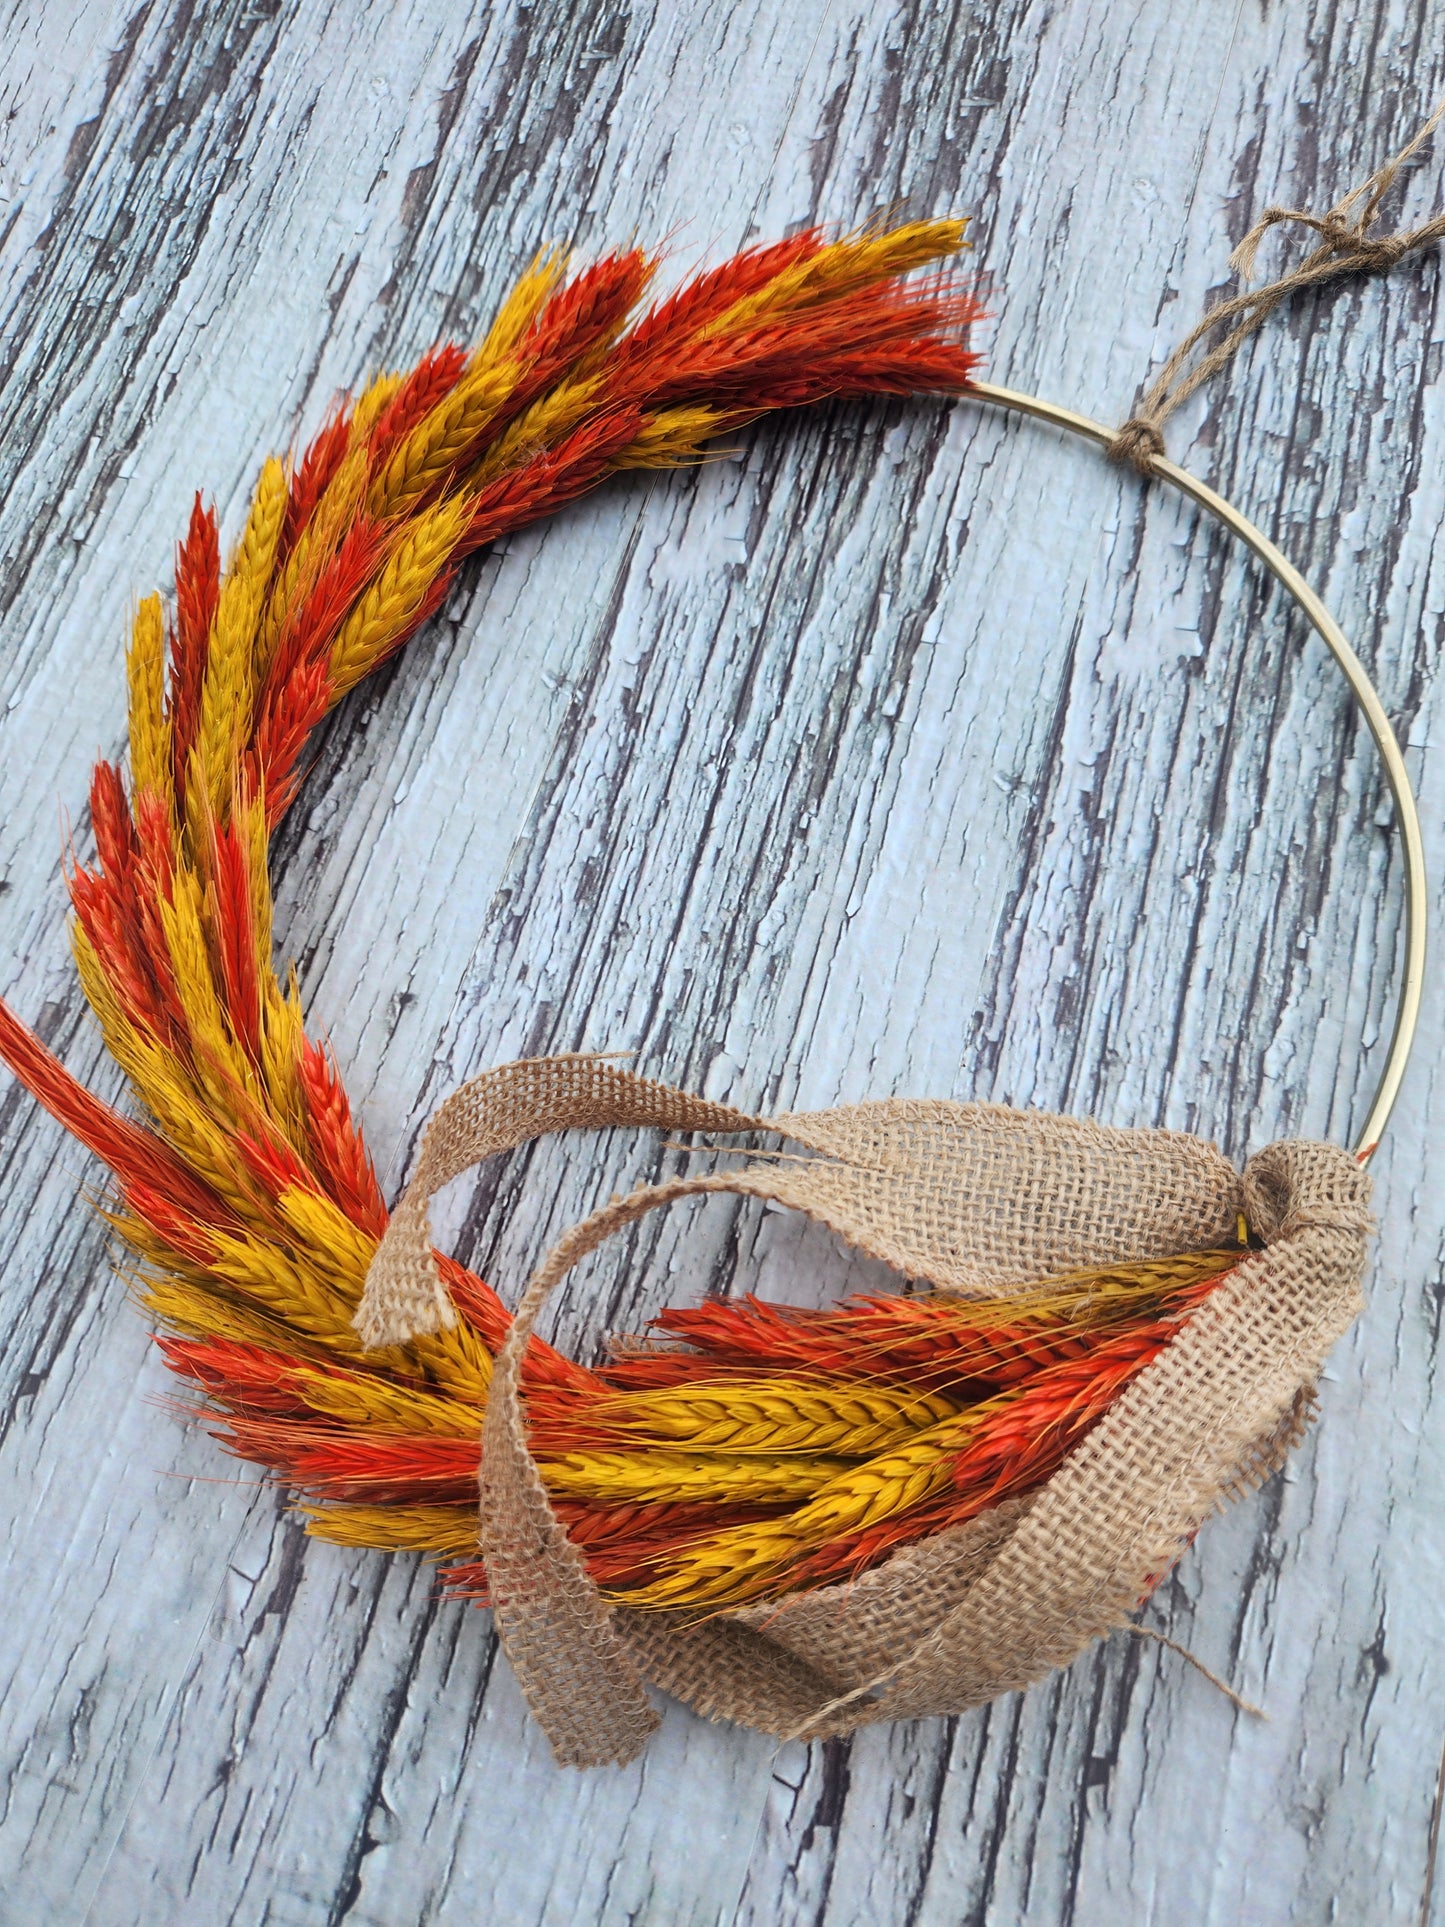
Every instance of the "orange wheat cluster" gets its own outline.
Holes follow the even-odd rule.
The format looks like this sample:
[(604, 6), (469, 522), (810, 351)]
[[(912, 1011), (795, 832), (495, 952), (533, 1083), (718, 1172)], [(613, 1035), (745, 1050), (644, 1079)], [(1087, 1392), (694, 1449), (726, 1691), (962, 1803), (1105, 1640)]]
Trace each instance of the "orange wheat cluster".
[[(494, 1291), (459, 1264), (441, 1259), (457, 1326), (390, 1351), (364, 1352), (351, 1321), (388, 1212), (334, 1063), (305, 1030), (296, 975), (275, 970), (267, 838), (295, 795), (316, 723), (437, 610), (467, 554), (572, 500), (617, 470), (691, 463), (711, 439), (768, 412), (839, 396), (963, 390), (976, 360), (964, 342), (976, 303), (936, 273), (905, 281), (962, 246), (960, 222), (923, 222), (831, 240), (814, 230), (739, 255), (640, 313), (656, 264), (638, 249), (610, 255), (571, 277), (558, 254), (532, 263), (475, 349), (444, 345), (340, 407), (295, 462), (268, 461), (225, 567), (215, 515), (198, 499), (177, 557), (174, 603), (140, 602), (128, 651), (129, 770), (98, 764), (90, 793), (95, 859), (69, 867), (75, 959), (86, 996), (136, 1103), (132, 1119), (94, 1099), (0, 1003), (0, 1053), (45, 1106), (112, 1171), (108, 1211), (169, 1363), (197, 1389), (222, 1441), (302, 1494), (313, 1531), (342, 1543), (425, 1551), (450, 1560), (449, 1584), (480, 1597), (485, 1579), (473, 1553), (481, 1412), (509, 1316)], [(1007, 1304), (885, 1297), (806, 1315), (749, 1301), (667, 1314), (661, 1336), (592, 1371), (531, 1340), (523, 1369), (534, 1450), (561, 1517), (599, 1582), (638, 1606), (720, 1605), (857, 1573), (904, 1540), (944, 1528), (1044, 1479), (1239, 1254), (1210, 1253), (1059, 1282)]]

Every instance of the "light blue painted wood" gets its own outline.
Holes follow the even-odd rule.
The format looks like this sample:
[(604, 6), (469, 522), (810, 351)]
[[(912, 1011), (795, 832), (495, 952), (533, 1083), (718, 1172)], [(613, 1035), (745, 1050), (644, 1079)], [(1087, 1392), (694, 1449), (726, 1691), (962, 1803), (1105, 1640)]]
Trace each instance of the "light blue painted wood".
[[(1399, 880), (1377, 773), (1321, 652), (1214, 533), (1045, 430), (942, 404), (843, 409), (749, 434), (737, 461), (617, 485), (482, 562), (432, 633), (333, 726), (283, 847), (280, 927), (394, 1184), (420, 1119), (451, 1083), (524, 1048), (631, 1047), (643, 1068), (751, 1106), (899, 1092), (986, 1097), (1200, 1130), (1239, 1155), (1282, 1132), (1344, 1135), (1369, 1101), (1399, 930)], [(9, 1522), (0, 1631), (0, 1915), (24, 1923), (575, 1923), (1412, 1923), (1422, 1916), (1445, 1713), (1438, 1333), (1445, 1206), (1428, 1152), (1445, 1128), (1445, 1038), (1434, 1002), (1377, 1177), (1381, 1232), (1369, 1310), (1329, 1366), (1321, 1427), (1281, 1479), (1206, 1530), (1149, 1614), (1270, 1710), (1247, 1722), (1169, 1653), (1121, 1637), (1048, 1684), (962, 1720), (870, 1731), (848, 1746), (778, 1748), (672, 1710), (642, 1762), (585, 1777), (555, 1770), (478, 1612), (437, 1602), (424, 1569), (306, 1542), (276, 1497), (156, 1403), (171, 1391), (78, 1197), (87, 1161), (9, 1085), (0, 1091), (0, 1471)], [(477, 327), (519, 263), (543, 240), (671, 237), (678, 267), (805, 219), (857, 220), (881, 206), (974, 210), (992, 374), (1110, 417), (1223, 279), (1227, 249), (1270, 198), (1323, 207), (1404, 138), (1445, 82), (1441, 7), (1325, 0), (1286, 9), (1071, 4), (430, 7), (121, 8), (70, 0), (6, 18), (0, 158), (0, 987), (105, 1092), (116, 1084), (82, 1023), (65, 954), (57, 811), (82, 825), (88, 765), (121, 739), (120, 637), (130, 600), (161, 580), (197, 482), (236, 520), (254, 467), (368, 368)], [(1445, 615), (1445, 430), (1438, 262), (1292, 307), (1172, 432), (1171, 448), (1240, 502), (1322, 586), (1378, 678), (1417, 773), (1434, 877), (1445, 875), (1445, 757), (1437, 667)], [(717, 1199), (652, 1222), (578, 1276), (556, 1324), (579, 1347), (721, 1280), (801, 1301), (871, 1276), (814, 1228)], [(657, 1164), (650, 1144), (546, 1144), (453, 1199), (450, 1230), (506, 1290), (560, 1225)], [(1407, 215), (1439, 198), (1435, 162), (1411, 174)]]

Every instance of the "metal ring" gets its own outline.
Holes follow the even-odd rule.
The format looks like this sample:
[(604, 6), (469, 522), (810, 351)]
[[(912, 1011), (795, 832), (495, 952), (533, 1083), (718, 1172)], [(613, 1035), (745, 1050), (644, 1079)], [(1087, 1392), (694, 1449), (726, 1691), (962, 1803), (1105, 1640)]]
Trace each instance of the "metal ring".
[[(1364, 1163), (1375, 1151), (1397, 1096), (1416, 1031), (1423, 990), (1426, 948), (1427, 882), (1417, 808), (1401, 749), (1373, 683), (1332, 615), (1295, 568), (1254, 524), (1213, 490), (1164, 456), (1154, 457), (1151, 471), (1189, 497), (1246, 545), (1300, 607), (1341, 668), (1378, 749), (1394, 801), (1406, 864), (1406, 905), (1405, 958), (1391, 1042), (1382, 1077), (1356, 1145), (1356, 1156)], [(1059, 405), (980, 381), (966, 391), (980, 399), (1047, 422), (1081, 436), (1107, 449), (1114, 442), (1116, 430)]]

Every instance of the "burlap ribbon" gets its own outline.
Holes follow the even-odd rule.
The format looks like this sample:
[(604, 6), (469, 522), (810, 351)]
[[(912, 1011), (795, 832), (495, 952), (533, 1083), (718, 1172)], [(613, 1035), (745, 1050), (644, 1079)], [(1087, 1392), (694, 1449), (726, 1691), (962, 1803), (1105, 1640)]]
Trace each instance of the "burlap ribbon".
[[(601, 1056), (564, 1056), (508, 1064), (465, 1085), (434, 1114), (415, 1171), (371, 1265), (357, 1324), (368, 1344), (399, 1343), (454, 1317), (430, 1250), (426, 1204), (439, 1187), (478, 1161), (553, 1130), (638, 1125), (714, 1133), (778, 1131), (813, 1155), (646, 1186), (594, 1213), (560, 1240), (527, 1284), (496, 1367), (483, 1428), (479, 1537), (500, 1637), (528, 1702), (562, 1763), (588, 1766), (633, 1758), (659, 1719), (643, 1688), (650, 1681), (706, 1714), (786, 1737), (830, 1737), (878, 1720), (957, 1712), (1036, 1679), (1124, 1620), (1217, 1504), (1265, 1477), (1300, 1433), (1319, 1366), (1359, 1309), (1370, 1183), (1355, 1159), (1335, 1145), (1284, 1141), (1253, 1157), (1241, 1178), (1211, 1143), (1176, 1132), (1120, 1129), (984, 1104), (899, 1099), (761, 1119), (634, 1075)], [(529, 1451), (519, 1377), (523, 1349), (545, 1299), (569, 1269), (615, 1231), (673, 1199), (710, 1192), (749, 1194), (802, 1210), (905, 1277), (983, 1297), (1068, 1269), (1210, 1247), (1232, 1239), (1241, 1210), (1267, 1248), (1248, 1255), (1040, 1490), (903, 1550), (863, 1578), (684, 1625), (668, 1615), (617, 1609), (602, 1599), (556, 1517)]]

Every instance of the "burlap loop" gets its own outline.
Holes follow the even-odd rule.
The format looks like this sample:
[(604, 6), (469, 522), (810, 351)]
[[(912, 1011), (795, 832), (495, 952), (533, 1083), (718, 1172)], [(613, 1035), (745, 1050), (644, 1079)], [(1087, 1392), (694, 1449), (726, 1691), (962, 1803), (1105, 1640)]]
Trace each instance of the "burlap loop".
[[(643, 1684), (659, 1686), (706, 1714), (781, 1736), (826, 1737), (878, 1720), (957, 1712), (1042, 1676), (1124, 1621), (1215, 1506), (1266, 1476), (1301, 1432), (1322, 1359), (1359, 1309), (1369, 1181), (1349, 1154), (1329, 1144), (1271, 1145), (1238, 1176), (1211, 1144), (1175, 1132), (1124, 1130), (989, 1105), (893, 1100), (765, 1120), (635, 1077), (598, 1058), (564, 1058), (506, 1067), (470, 1084), (436, 1115), (412, 1182), (373, 1264), (358, 1327), (396, 1332), (397, 1307), (440, 1291), (430, 1252), (421, 1244), (428, 1293), (397, 1294), (396, 1277), (415, 1278), (429, 1192), (477, 1158), (548, 1129), (626, 1122), (716, 1132), (779, 1130), (816, 1155), (651, 1185), (609, 1204), (566, 1234), (530, 1279), (497, 1362), (484, 1425), (479, 1532), (500, 1634), (525, 1696), (562, 1762), (587, 1765), (633, 1758), (656, 1721)], [(862, 1578), (688, 1624), (670, 1615), (618, 1609), (600, 1596), (556, 1517), (527, 1447), (519, 1363), (544, 1301), (574, 1264), (622, 1226), (675, 1199), (716, 1191), (752, 1194), (803, 1210), (907, 1276), (982, 1295), (1074, 1267), (1174, 1253), (1227, 1242), (1243, 1209), (1267, 1247), (1244, 1259), (1039, 1491), (902, 1550)]]
[(451, 1324), (455, 1316), (431, 1251), (427, 1206), (438, 1190), (477, 1163), (555, 1130), (651, 1125), (674, 1129), (731, 1132), (755, 1128), (761, 1120), (619, 1069), (615, 1059), (590, 1052), (516, 1061), (480, 1075), (451, 1094), (429, 1120), (415, 1168), (370, 1267), (355, 1326), (368, 1348), (400, 1343)]

